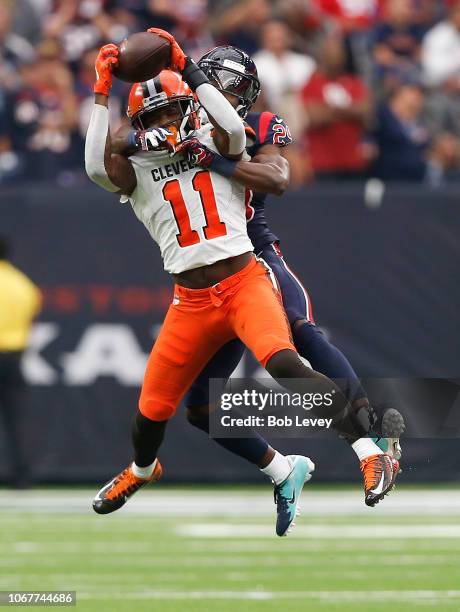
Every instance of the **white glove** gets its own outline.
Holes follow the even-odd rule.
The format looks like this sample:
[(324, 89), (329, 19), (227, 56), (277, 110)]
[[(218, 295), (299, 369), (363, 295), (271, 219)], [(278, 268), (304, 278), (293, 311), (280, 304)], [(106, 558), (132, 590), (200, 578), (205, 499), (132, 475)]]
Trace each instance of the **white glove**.
[(164, 128), (161, 127), (157, 128), (152, 128), (145, 130), (139, 130), (135, 132), (134, 138), (137, 149), (145, 152), (158, 150), (160, 148), (165, 148), (164, 144), (170, 145), (169, 144), (166, 137), (171, 136), (173, 135), (173, 133)]

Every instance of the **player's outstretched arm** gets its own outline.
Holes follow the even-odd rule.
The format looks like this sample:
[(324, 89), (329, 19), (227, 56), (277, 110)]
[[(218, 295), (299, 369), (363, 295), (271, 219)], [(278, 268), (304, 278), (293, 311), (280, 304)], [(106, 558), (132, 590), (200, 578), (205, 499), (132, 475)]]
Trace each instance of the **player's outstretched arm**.
[(172, 51), (171, 56), (171, 68), (182, 73), (183, 79), (196, 94), (199, 101), (206, 111), (209, 118), (215, 128), (214, 141), (221, 155), (235, 159), (240, 158), (246, 146), (246, 136), (242, 120), (232, 106), (218, 90), (210, 84), (208, 78), (192, 59), (184, 54), (172, 35), (156, 28), (151, 28), (147, 31), (150, 31), (164, 37), (170, 42)]
[(249, 161), (241, 161), (237, 162), (233, 178), (245, 186), (254, 191), (281, 196), (289, 186), (289, 162), (278, 153), (273, 155), (259, 153)]
[(269, 194), (282, 195), (289, 185), (289, 162), (279, 154), (279, 148), (274, 145), (266, 145), (261, 148), (256, 156), (250, 161), (238, 161), (230, 160), (214, 152), (204, 145), (197, 138), (189, 138), (178, 147), (177, 151), (187, 156), (189, 162), (195, 166), (209, 169), (229, 178), (233, 178), (246, 187), (255, 191)]
[(118, 48), (114, 45), (105, 45), (99, 52), (96, 62), (96, 70), (97, 80), (94, 87), (95, 101), (87, 133), (85, 147), (85, 166), (87, 174), (91, 180), (106, 190), (112, 192), (120, 192), (127, 195), (131, 195), (137, 184), (136, 176), (132, 164), (124, 157), (112, 154), (111, 140), (109, 126), (108, 99), (112, 82), (112, 68), (117, 62)]
[(290, 169), (288, 160), (281, 155), (279, 146), (271, 144), (265, 144), (260, 148), (255, 156), (248, 162), (241, 161), (237, 163), (236, 170), (234, 176), (236, 180), (250, 189), (257, 192), (277, 195), (281, 195), (285, 192), (289, 185), (290, 175)]

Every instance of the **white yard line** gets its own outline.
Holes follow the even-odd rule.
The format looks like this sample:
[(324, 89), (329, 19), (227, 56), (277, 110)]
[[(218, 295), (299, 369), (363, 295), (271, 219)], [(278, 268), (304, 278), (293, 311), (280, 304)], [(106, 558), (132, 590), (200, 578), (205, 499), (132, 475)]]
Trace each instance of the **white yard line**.
[(102, 591), (93, 592), (89, 591), (77, 592), (77, 599), (132, 599), (146, 600), (151, 599), (171, 600), (204, 599), (272, 600), (278, 600), (293, 599), (343, 603), (348, 602), (393, 602), (444, 603), (460, 601), (460, 590), (394, 590), (372, 591), (335, 591), (331, 590), (313, 591), (294, 591), (232, 590), (161, 590), (125, 591), (117, 593), (111, 590), (106, 592)]
[[(271, 488), (267, 485), (266, 490), (230, 492), (226, 490), (213, 489), (170, 490), (159, 487), (141, 491), (120, 511), (116, 513), (117, 518), (125, 514), (148, 515), (155, 517), (200, 516), (234, 517), (273, 516), (274, 508)], [(304, 512), (310, 516), (340, 516), (361, 514), (369, 517), (374, 516), (412, 515), (423, 516), (436, 515), (460, 517), (460, 490), (398, 490), (372, 510), (364, 505), (363, 495), (358, 485), (354, 491), (327, 491), (309, 490), (307, 486), (303, 493), (302, 506)], [(0, 511), (63, 514), (69, 513), (92, 514), (91, 501), (98, 487), (93, 489), (74, 491), (64, 490), (42, 491), (38, 490), (16, 491), (5, 490), (0, 492)]]
[[(296, 538), (343, 539), (413, 539), (437, 539), (442, 538), (455, 539), (460, 538), (460, 525), (456, 524), (425, 524), (409, 525), (405, 524), (347, 525), (326, 524), (320, 525), (297, 524), (293, 532)], [(181, 536), (201, 538), (268, 538), (273, 537), (274, 527), (269, 525), (220, 523), (189, 523), (176, 526), (176, 532)], [(304, 516), (303, 522), (308, 524), (308, 518)]]
[[(355, 574), (366, 575), (370, 564), (378, 562), (381, 566), (404, 566), (404, 576), (410, 574), (423, 575), (428, 578), (435, 567), (442, 566), (458, 567), (459, 559), (454, 556), (438, 556), (432, 564), (429, 555), (417, 557), (409, 555), (402, 559), (396, 556), (391, 559), (386, 557), (383, 564), (378, 556), (353, 556), (352, 568), (350, 565), (350, 557), (339, 561), (335, 558), (333, 569), (329, 560), (324, 557), (307, 558), (303, 557), (288, 558), (289, 568), (302, 568), (307, 572), (309, 577), (348, 577)], [(165, 562), (162, 570), (155, 573), (156, 584), (177, 580), (177, 574), (170, 568), (180, 568), (180, 577), (183, 582), (201, 574), (204, 568), (219, 568), (219, 575), (233, 576), (242, 575), (246, 583), (257, 584), (257, 580), (272, 576), (276, 579), (280, 572), (280, 559), (279, 555), (257, 559), (257, 566), (246, 557), (224, 558), (210, 555), (195, 562), (175, 556), (173, 561)], [(42, 559), (42, 570), (46, 567), (46, 582), (53, 581), (60, 584), (77, 583), (81, 578), (83, 588), (101, 584), (105, 582), (112, 584), (113, 579), (112, 572), (113, 568), (125, 568), (129, 564), (129, 572), (149, 564), (146, 556), (133, 563), (117, 563), (112, 558), (104, 563), (104, 572), (92, 571), (85, 573), (61, 571), (62, 563), (56, 563), (45, 555)], [(24, 565), (27, 566), (27, 580), (40, 582), (44, 572), (30, 572), (31, 558), (22, 557), (19, 564), (13, 563), (0, 572), (0, 588), (8, 585), (11, 581), (24, 579), (15, 569)], [(273, 556), (278, 551), (272, 550)], [(329, 584), (335, 584), (332, 579)]]

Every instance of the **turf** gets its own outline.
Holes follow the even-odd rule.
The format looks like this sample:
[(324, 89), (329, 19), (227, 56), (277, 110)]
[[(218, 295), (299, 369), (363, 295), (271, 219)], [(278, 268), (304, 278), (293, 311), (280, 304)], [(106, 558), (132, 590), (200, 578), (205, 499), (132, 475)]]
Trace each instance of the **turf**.
[[(90, 513), (19, 512), (15, 510), (0, 510), (0, 590), (71, 590), (77, 592), (77, 609), (82, 611), (235, 612), (241, 610), (252, 612), (329, 610), (354, 611), (410, 611), (430, 608), (442, 611), (460, 609), (460, 539), (458, 515), (404, 515), (340, 516), (338, 493), (336, 516), (302, 516), (289, 538), (275, 538), (271, 516), (242, 517), (196, 514), (171, 517), (128, 514), (124, 511), (103, 517)], [(357, 528), (363, 531), (357, 539), (349, 530)], [(380, 540), (373, 537), (374, 530), (380, 530)], [(55, 606), (57, 610), (74, 609)]]

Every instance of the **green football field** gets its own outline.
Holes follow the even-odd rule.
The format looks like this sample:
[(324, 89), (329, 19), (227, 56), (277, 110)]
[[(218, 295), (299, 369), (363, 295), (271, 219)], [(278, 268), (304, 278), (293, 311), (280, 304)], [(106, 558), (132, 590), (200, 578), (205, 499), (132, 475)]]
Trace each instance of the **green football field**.
[(335, 491), (312, 487), (303, 497), (303, 511), (291, 536), (278, 539), (274, 534), (273, 507), (269, 488), (255, 489), (174, 489), (166, 488), (141, 492), (122, 510), (110, 516), (97, 516), (88, 507), (94, 490), (17, 492), (0, 490), (0, 590), (76, 590), (78, 611), (118, 611), (201, 612), (305, 610), (405, 611), (427, 609), (460, 610), (460, 490), (435, 490), (401, 489), (373, 510), (364, 507), (359, 490), (339, 488)]

